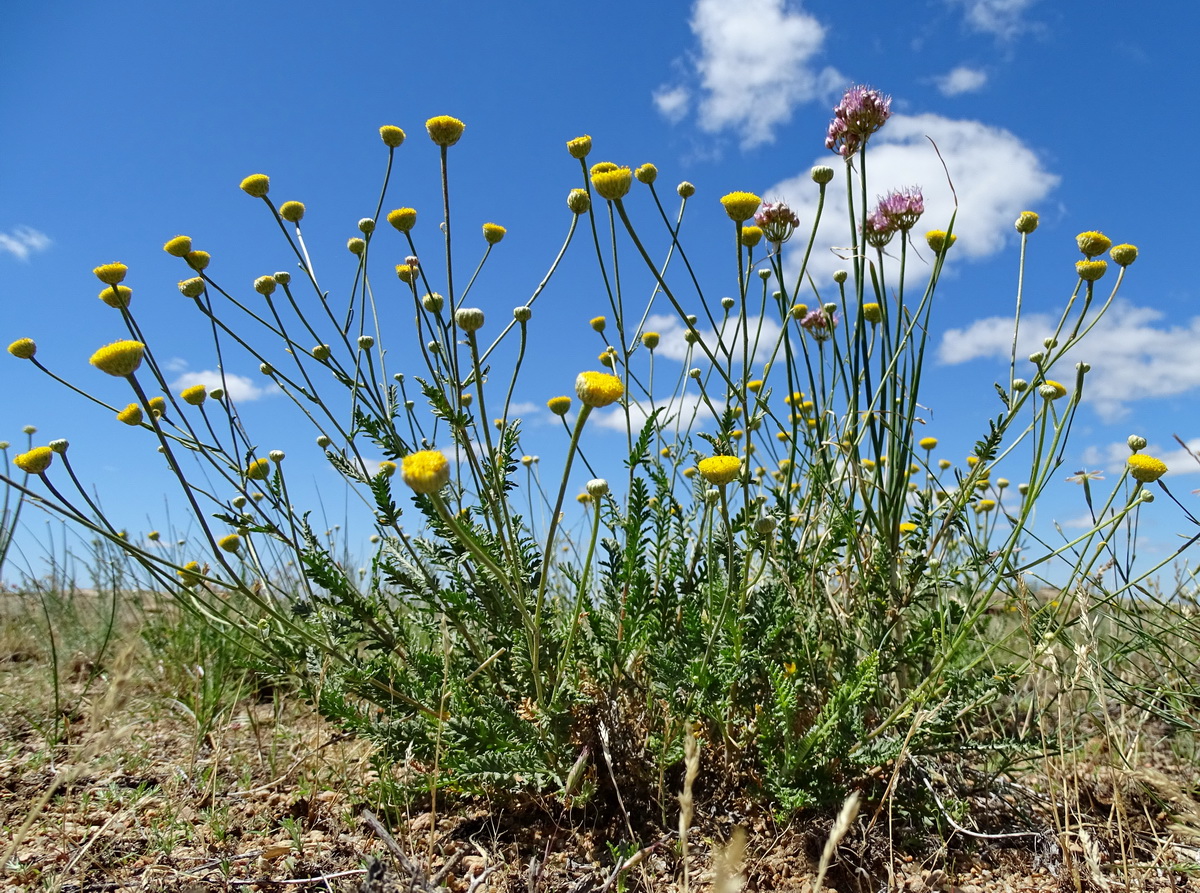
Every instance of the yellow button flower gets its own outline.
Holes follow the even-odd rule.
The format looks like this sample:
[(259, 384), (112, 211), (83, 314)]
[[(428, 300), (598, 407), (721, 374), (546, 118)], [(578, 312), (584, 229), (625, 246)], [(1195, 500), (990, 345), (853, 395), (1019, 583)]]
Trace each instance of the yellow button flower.
[(21, 338), (11, 343), (7, 349), (10, 355), (20, 359), (31, 359), (35, 356), (37, 347), (35, 341), (30, 338)]
[(418, 494), (434, 494), (448, 483), (450, 474), (449, 464), (444, 454), (436, 450), (424, 450), (411, 453), (402, 459), (402, 475), (406, 484)]
[(405, 207), (396, 209), (388, 213), (386, 218), (391, 225), (399, 231), (405, 233), (409, 232), (415, 224), (417, 217), (417, 209)]
[(494, 245), (500, 242), (504, 237), (506, 233), (506, 227), (493, 223), (485, 223), (482, 228), (485, 241), (490, 245)]
[(405, 131), (399, 127), (391, 125), (386, 125), (379, 128), (380, 136), (385, 145), (392, 149), (397, 148), (403, 143), (406, 137)]
[(593, 167), (591, 175), (592, 186), (602, 198), (612, 201), (621, 199), (628, 193), (632, 183), (633, 174), (629, 167), (620, 167), (613, 165), (611, 169), (597, 170), (598, 165)]
[(938, 446), (938, 439), (931, 436), (923, 438), (918, 441), (918, 444), (923, 450), (930, 451), (934, 449)]
[(741, 466), (740, 460), (734, 456), (713, 456), (701, 460), (698, 464), (698, 470), (705, 480), (714, 485), (723, 486), (731, 482), (738, 476)]
[(20, 469), (29, 474), (41, 474), (50, 466), (54, 454), (48, 445), (34, 448), (28, 451), (15, 456), (13, 462)]
[(188, 252), (192, 250), (192, 241), (189, 236), (179, 235), (164, 243), (163, 250), (170, 255), (181, 258), (186, 256)]
[(141, 424), (143, 419), (143, 412), (140, 406), (134, 403), (130, 403), (122, 410), (117, 413), (116, 418), (123, 423), (132, 426), (137, 426)]
[(127, 273), (128, 269), (126, 265), (122, 263), (112, 263), (103, 265), (96, 267), (93, 271), (99, 280), (108, 285), (116, 285), (123, 281)]
[(749, 192), (738, 191), (725, 194), (720, 200), (728, 216), (736, 222), (743, 222), (753, 217), (761, 203), (761, 198), (757, 195)]
[(108, 374), (118, 377), (125, 377), (133, 374), (141, 364), (145, 348), (143, 343), (131, 340), (120, 340), (105, 346), (96, 351), (90, 358), (90, 364)]
[(1144, 454), (1134, 454), (1127, 459), (1130, 475), (1136, 480), (1143, 483), (1155, 482), (1166, 473), (1168, 469), (1165, 463), (1158, 459)]
[(444, 115), (430, 118), (426, 123), (426, 129), (432, 141), (439, 146), (446, 147), (455, 145), (461, 137), (465, 128), (465, 123), (454, 117)]
[(207, 390), (204, 384), (197, 384), (184, 389), (180, 394), (180, 398), (189, 405), (198, 406), (202, 405), (207, 399)]
[(253, 197), (262, 198), (268, 194), (269, 190), (269, 177), (264, 174), (253, 174), (241, 180), (240, 188), (249, 195)]
[(571, 398), (568, 396), (557, 396), (547, 401), (547, 406), (552, 413), (559, 416), (563, 416), (569, 411), (571, 404)]
[(1108, 251), (1112, 244), (1111, 240), (1102, 233), (1095, 231), (1081, 232), (1077, 237), (1077, 244), (1081, 252), (1090, 259)]
[(587, 134), (567, 141), (566, 146), (570, 155), (574, 158), (579, 159), (583, 159), (590, 153), (592, 145), (592, 138)]
[(251, 480), (266, 480), (270, 474), (270, 463), (268, 459), (264, 458), (259, 458), (250, 463), (245, 472), (245, 476)]
[(623, 383), (615, 376), (610, 374), (592, 371), (579, 373), (576, 382), (576, 393), (580, 400), (585, 406), (594, 407), (602, 407), (610, 405), (620, 399), (624, 392)]

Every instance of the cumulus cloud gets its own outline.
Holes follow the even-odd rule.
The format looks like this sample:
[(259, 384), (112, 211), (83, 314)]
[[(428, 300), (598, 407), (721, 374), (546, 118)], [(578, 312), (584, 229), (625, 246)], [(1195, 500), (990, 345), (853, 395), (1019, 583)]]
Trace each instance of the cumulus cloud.
[(249, 402), (279, 393), (278, 387), (274, 385), (263, 387), (258, 385), (249, 377), (227, 373), (222, 374), (219, 370), (204, 370), (192, 372), (187, 372), (178, 377), (171, 387), (177, 391), (200, 384), (209, 389), (223, 387), (230, 398), (236, 402)]
[(0, 253), (7, 253), (23, 261), (27, 260), (31, 254), (46, 250), (53, 242), (46, 234), (27, 226), (18, 226), (9, 232), (0, 232)]
[[(1195, 362), (1195, 346), (1200, 338), (1200, 316), (1178, 325), (1160, 325), (1164, 312), (1119, 299), (1055, 369), (1069, 370), (1073, 376), (1075, 362), (1085, 361), (1093, 366), (1085, 381), (1083, 402), (1091, 406), (1104, 421), (1115, 421), (1128, 414), (1129, 406), (1141, 400), (1182, 395), (1200, 389), (1200, 364)], [(954, 365), (976, 359), (1010, 360), (1013, 328), (1012, 316), (979, 319), (968, 326), (945, 332), (938, 347), (938, 361)], [(1058, 319), (1048, 313), (1023, 315), (1018, 346), (1018, 375), (1031, 370), (1027, 354), (1041, 348), (1041, 340), (1054, 332)]]
[[(736, 130), (745, 149), (772, 141), (774, 127), (789, 120), (796, 105), (819, 98), (827, 99), (844, 84), (844, 78), (833, 68), (816, 63), (825, 39), (825, 26), (789, 0), (742, 0), (736, 4), (723, 0), (695, 0), (690, 25), (700, 47), (692, 63), (700, 94), (697, 109), (699, 126), (708, 133)], [(671, 121), (681, 120), (690, 107), (690, 91), (682, 85), (660, 87), (654, 94), (655, 107)]]
[(942, 94), (949, 97), (980, 90), (987, 83), (988, 77), (984, 71), (963, 66), (958, 66), (946, 74), (935, 78), (935, 83)]
[(1026, 10), (1033, 4), (1034, 0), (950, 0), (951, 4), (963, 9), (966, 22), (971, 29), (1009, 40), (1029, 28), (1024, 16)]
[[(676, 315), (652, 314), (646, 321), (645, 330), (657, 332), (660, 336), (660, 343), (655, 351), (656, 358), (664, 358), (681, 362), (686, 361), (690, 348), (693, 363), (705, 358), (700, 346), (689, 347), (685, 338), (687, 327)], [(760, 363), (768, 361), (780, 336), (781, 329), (778, 322), (769, 318), (753, 316), (749, 319), (750, 342), (754, 350), (753, 362)], [(719, 342), (730, 346), (738, 351), (737, 358), (741, 356), (741, 330), (737, 316), (730, 316), (724, 322), (718, 317), (719, 329), (704, 325), (706, 319), (702, 316), (696, 327), (705, 345), (715, 352)]]
[(656, 108), (670, 123), (677, 123), (685, 117), (690, 107), (690, 92), (687, 88), (680, 86), (671, 87), (664, 85), (651, 95)]
[[(1023, 209), (1040, 201), (1058, 184), (1060, 177), (1046, 170), (1035, 152), (1010, 131), (975, 121), (949, 118), (933, 114), (896, 115), (870, 140), (868, 177), (871, 199), (892, 189), (918, 185), (923, 190), (926, 211), (916, 230), (947, 227), (955, 205), (942, 160), (951, 175), (960, 206), (953, 230), (958, 238), (949, 261), (984, 258), (1004, 248), (1006, 238), (1016, 238), (1012, 223)], [(808, 269), (819, 282), (837, 269), (846, 269), (849, 243), (845, 188), (840, 178), (843, 169), (829, 153), (814, 159), (816, 164), (833, 164), (839, 175), (828, 188), (821, 227)], [(802, 231), (811, 225), (817, 206), (818, 193), (807, 172), (768, 187), (762, 195), (769, 200), (785, 199), (800, 216)], [(794, 239), (788, 260), (797, 267), (803, 254), (803, 239)], [(910, 273), (922, 269), (916, 262), (910, 266)]]

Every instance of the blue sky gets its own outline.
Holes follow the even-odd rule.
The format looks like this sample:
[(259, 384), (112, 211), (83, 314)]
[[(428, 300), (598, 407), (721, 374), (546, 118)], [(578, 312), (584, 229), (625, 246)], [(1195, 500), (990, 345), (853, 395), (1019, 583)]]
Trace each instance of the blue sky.
[[(213, 276), (248, 287), (256, 276), (295, 266), (263, 208), (236, 189), (247, 173), (269, 173), (273, 198), (305, 201), (304, 234), (328, 289), (351, 283), (355, 260), (342, 248), (359, 218), (373, 213), (386, 156), (376, 128), (393, 123), (408, 131), (384, 207), (417, 206), (428, 225), (438, 209), (436, 152), (422, 131), (426, 117), (449, 113), (467, 122), (466, 135), (451, 153), (456, 230), (465, 246), (486, 220), (509, 227), (475, 294), (492, 321), (529, 297), (560, 244), (570, 218), (563, 201), (580, 176), (563, 143), (585, 131), (595, 139), (592, 160), (657, 164), (663, 193), (685, 178), (699, 188), (689, 222), (701, 248), (722, 223), (718, 197), (738, 188), (789, 200), (805, 220), (815, 194), (806, 174), (813, 163), (839, 164), (822, 144), (831, 108), (850, 83), (868, 83), (894, 96), (894, 116), (873, 145), (872, 192), (915, 183), (924, 187), (929, 210), (919, 230), (947, 222), (948, 193), (926, 135), (937, 141), (961, 200), (955, 245), (934, 315), (934, 364), (923, 397), (940, 453), (960, 462), (997, 408), (991, 384), (1006, 375), (1016, 268), (1015, 215), (1026, 207), (1042, 214), (1027, 271), (1027, 334), (1036, 336), (1074, 288), (1075, 233), (1092, 228), (1141, 248), (1118, 303), (1077, 356), (1094, 366), (1060, 478), (1084, 467), (1118, 477), (1129, 433), (1141, 433), (1172, 469), (1167, 484), (1191, 508), (1200, 467), (1175, 444), (1175, 435), (1200, 448), (1194, 405), (1200, 382), (1200, 325), (1192, 277), (1175, 263), (1195, 238), (1196, 179), (1189, 168), (1196, 127), (1188, 91), (1198, 75), (1191, 45), (1200, 17), (1194, 4), (1165, 2), (1142, 9), (1046, 0), (927, 0), (839, 5), (761, 0), (647, 4), (618, 1), (605, 4), (361, 3), (345, 8), (288, 2), (20, 4), (7, 10), (0, 64), (0, 112), (8, 138), (0, 142), (0, 342), (33, 336), (46, 366), (119, 406), (131, 398), (85, 363), (93, 349), (124, 334), (118, 316), (98, 300), (93, 266), (118, 259), (129, 265), (135, 316), (182, 385), (214, 366), (205, 326), (174, 287), (187, 270), (160, 250), (164, 240), (184, 232), (213, 254)], [(142, 437), (18, 361), (4, 355), (0, 438), (23, 446), (22, 425), (37, 425), (36, 443), (67, 436), (73, 461), (118, 521), (133, 532), (160, 526), (175, 491)], [(566, 440), (543, 409), (546, 398), (570, 391), (575, 371), (593, 367), (601, 345), (586, 320), (606, 309), (582, 240), (535, 308), (529, 364), (521, 386), (528, 443), (549, 464)], [(320, 493), (330, 525), (345, 512), (311, 437), (247, 360), (226, 371), (246, 377), (242, 412), (258, 424), (263, 449), (280, 446)], [(1142, 515), (1148, 554), (1165, 554), (1187, 525), (1179, 510), (1162, 500)], [(1070, 529), (1084, 511), (1078, 488), (1064, 482), (1039, 511)], [(813, 273), (826, 277), (842, 263), (824, 248), (814, 255)], [(630, 212), (648, 219), (653, 207), (635, 189)], [(664, 317), (664, 366), (679, 334)]]

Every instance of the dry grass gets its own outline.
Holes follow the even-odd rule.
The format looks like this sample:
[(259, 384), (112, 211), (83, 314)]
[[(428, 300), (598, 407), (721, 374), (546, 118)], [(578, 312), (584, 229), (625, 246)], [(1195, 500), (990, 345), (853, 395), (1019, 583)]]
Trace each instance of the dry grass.
[[(1184, 890), (1196, 885), (1200, 850), (1200, 785), (1191, 751), (1161, 727), (1117, 714), (1111, 724), (1042, 761), (1034, 771), (969, 791), (970, 767), (947, 765), (929, 773), (929, 784), (945, 801), (946, 821), (939, 827), (905, 829), (892, 802), (882, 809), (864, 803), (856, 820), (835, 825), (834, 816), (800, 815), (783, 824), (755, 807), (715, 796), (714, 767), (701, 764), (692, 786), (686, 872), (676, 832), (649, 819), (636, 828), (642, 843), (617, 849), (629, 826), (627, 816), (612, 822), (588, 804), (568, 809), (548, 799), (500, 806), (473, 800), (440, 804), (435, 818), (420, 801), (383, 803), (369, 747), (322, 722), (302, 700), (278, 689), (230, 687), (229, 702), (204, 729), (179, 691), (180, 668), (167, 668), (136, 632), (145, 608), (121, 611), (122, 621), (99, 664), (81, 646), (97, 639), (85, 626), (106, 615), (96, 597), (75, 596), (70, 622), (58, 617), (58, 721), (49, 644), (37, 602), (7, 594), (0, 650), (0, 844), (6, 858), (0, 886), (21, 890), (338, 890), (679, 890), (686, 875), (690, 890), (809, 890), (819, 863), (829, 862), (824, 889), (929, 891)], [(1113, 747), (1115, 729), (1128, 738), (1124, 746)], [(955, 816), (986, 834), (973, 837)], [(378, 827), (370, 822), (370, 810), (385, 817)]]

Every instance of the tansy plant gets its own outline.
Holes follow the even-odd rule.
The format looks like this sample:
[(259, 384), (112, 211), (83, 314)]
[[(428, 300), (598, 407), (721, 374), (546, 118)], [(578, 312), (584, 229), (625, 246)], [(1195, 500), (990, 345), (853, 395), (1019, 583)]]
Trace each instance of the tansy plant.
[[(817, 213), (804, 221), (786, 204), (744, 190), (712, 197), (686, 181), (664, 191), (659, 168), (593, 160), (591, 137), (568, 140), (561, 171), (563, 243), (522, 304), (506, 312), (476, 291), (507, 231), (489, 220), (465, 242), (450, 212), (455, 155), (473, 148), (465, 122), (443, 115), (425, 123), (431, 143), (414, 148), (398, 126), (380, 130), (387, 158), (380, 193), (345, 243), (355, 269), (349, 283), (320, 280), (302, 230), (304, 203), (277, 200), (268, 175), (248, 175), (240, 187), (293, 257), (294, 269), (233, 283), (220, 278), (220, 244), (211, 255), (180, 234), (162, 246), (180, 264), (178, 291), (208, 329), (220, 368), (252, 361), (312, 428), (317, 450), (357, 495), (373, 526), (369, 569), (360, 577), (290, 495), (288, 463), (223, 382), (173, 391), (136, 316), (136, 272), (116, 262), (96, 267), (116, 338), (90, 357), (101, 376), (71, 384), (45, 365), (28, 337), (7, 349), (145, 435), (146, 450), (163, 454), (200, 534), (182, 560), (119, 536), (61, 451), (30, 443), (8, 485), (117, 543), (186, 604), (218, 623), (254, 625), (259, 660), (300, 679), (324, 714), (372, 740), (433, 790), (544, 791), (575, 799), (612, 786), (646, 803), (667, 803), (663, 768), (681, 762), (684, 730), (694, 725), (742, 790), (764, 795), (781, 809), (840, 799), (850, 785), (878, 799), (911, 785), (902, 754), (1027, 743), (995, 705), (1013, 702), (1018, 681), (1097, 598), (1133, 592), (1130, 533), (1167, 469), (1140, 444), (1106, 500), (1086, 491), (1093, 527), (1070, 541), (1046, 546), (1029, 532), (1033, 505), (1055, 475), (1087, 381), (1088, 364), (1058, 371), (1115, 298), (1137, 250), (1090, 231), (1078, 237), (1083, 261), (1063, 262), (1059, 324), (1034, 357), (1016, 357), (1025, 263), (1038, 216), (1021, 214), (1013, 355), (988, 428), (965, 463), (942, 458), (919, 399), (935, 293), (954, 243), (955, 216), (929, 224), (918, 186), (872, 198), (867, 175), (871, 136), (888, 123), (890, 97), (855, 86), (838, 106), (826, 140), (835, 164), (812, 169)], [(553, 473), (525, 448), (515, 396), (533, 389), (520, 375), (536, 327), (535, 307), (567, 251), (591, 250), (600, 305), (583, 312), (576, 366), (538, 398), (561, 421), (565, 460)], [(394, 154), (401, 148), (425, 154), (443, 189), (441, 208), (387, 208)], [(678, 236), (685, 215), (726, 239), (731, 255), (726, 277), (707, 282)], [(606, 453), (589, 422), (599, 412), (623, 429), (621, 480), (603, 480), (592, 465)], [(997, 606), (1017, 603), (1042, 618), (1034, 649), (1014, 648), (1021, 626), (986, 635)], [(822, 227), (848, 246), (845, 271), (810, 282), (807, 260)], [(1047, 615), (1034, 592), (1040, 567), (1056, 568), (1061, 607)], [(681, 336), (664, 359), (667, 336), (647, 328), (652, 311), (676, 316)], [(849, 219), (825, 220), (827, 189), (846, 192)], [(411, 332), (384, 323), (399, 302), (412, 320)], [(921, 288), (907, 272), (919, 254), (929, 274)], [(612, 746), (618, 732), (638, 746)]]

